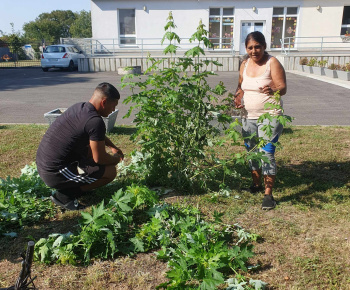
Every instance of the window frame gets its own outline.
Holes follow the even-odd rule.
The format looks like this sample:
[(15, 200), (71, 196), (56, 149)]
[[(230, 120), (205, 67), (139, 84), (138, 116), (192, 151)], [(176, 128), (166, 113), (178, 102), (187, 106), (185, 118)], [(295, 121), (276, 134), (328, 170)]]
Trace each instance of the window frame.
[[(296, 22), (297, 20), (296, 27), (299, 27), (298, 26), (299, 16), (300, 10), (300, 6), (274, 6), (271, 8), (273, 9), (276, 8), (283, 8), (283, 14), (274, 14), (272, 9), (272, 11), (272, 19), (276, 17), (279, 18), (283, 17), (282, 35), (282, 39), (287, 37), (285, 35), (286, 19), (288, 17), (296, 17)], [(290, 8), (297, 8), (297, 14), (287, 14), (287, 9)], [(271, 42), (270, 49), (273, 50), (279, 50), (283, 49), (282, 44), (281, 45), (280, 43), (281, 47), (272, 48), (272, 39)], [(294, 46), (292, 49), (292, 50), (296, 50), (297, 48), (295, 45)], [(293, 37), (297, 37), (297, 28), (296, 28), (295, 36)], [(271, 37), (272, 35), (272, 28), (273, 28), (271, 24)]]
[[(136, 29), (137, 31), (136, 22), (136, 9), (134, 8), (119, 8), (118, 11), (118, 23), (119, 41), (119, 46), (122, 47), (133, 47), (137, 46), (137, 36)], [(121, 25), (120, 11), (123, 10), (134, 10), (135, 34), (121, 34)], [(135, 39), (135, 43), (129, 44), (131, 43), (122, 43), (121, 40), (124, 39), (130, 39), (133, 38)]]
[[(223, 23), (224, 23), (223, 19), (226, 18), (232, 18), (233, 20), (231, 25), (232, 27), (232, 33), (233, 31), (235, 22), (235, 7), (233, 6), (222, 6), (218, 7), (216, 6), (214, 7), (209, 7), (208, 15), (209, 25), (209, 31), (208, 31), (210, 34), (210, 23), (211, 18), (220, 18), (220, 30), (219, 34), (220, 33), (219, 37), (215, 37), (215, 38), (209, 36), (208, 39), (214, 39), (214, 41), (218, 38), (219, 38), (218, 45), (220, 47), (215, 48), (213, 43), (213, 47), (210, 49), (227, 50), (232, 50), (233, 48), (233, 40), (230, 44), (228, 48), (224, 48), (222, 47), (228, 44), (224, 43), (223, 30)], [(220, 9), (220, 15), (211, 15), (210, 13), (210, 9)], [(230, 15), (224, 15), (224, 12), (223, 14), (224, 9), (232, 9), (234, 14)], [(233, 33), (232, 35), (232, 41), (233, 39)]]
[[(343, 24), (344, 18), (345, 7), (349, 7), (348, 10), (349, 8), (350, 10), (350, 6), (348, 6), (344, 5), (343, 10), (343, 14), (341, 28), (340, 34), (341, 36), (345, 36), (346, 32), (347, 30), (350, 35), (350, 23), (346, 24)], [(342, 35), (342, 30), (345, 28), (344, 32), (345, 31), (344, 35), (343, 33)]]

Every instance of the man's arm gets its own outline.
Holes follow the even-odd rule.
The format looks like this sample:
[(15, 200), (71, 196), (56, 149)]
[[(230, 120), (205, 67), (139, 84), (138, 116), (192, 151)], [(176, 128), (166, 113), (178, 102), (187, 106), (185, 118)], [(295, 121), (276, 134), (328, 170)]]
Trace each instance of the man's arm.
[(111, 140), (106, 136), (105, 139), (105, 146), (109, 147), (114, 154), (118, 154), (119, 155), (124, 159), (124, 155), (122, 151), (122, 150), (115, 146)]
[[(90, 146), (93, 160), (98, 164), (105, 165), (116, 165), (122, 160), (122, 156), (117, 153), (119, 152), (115, 152), (113, 156), (107, 153), (105, 147), (107, 145), (105, 141), (94, 141), (90, 140)], [(117, 150), (115, 146), (113, 145), (113, 150)], [(106, 139), (107, 139), (113, 144), (107, 137)]]

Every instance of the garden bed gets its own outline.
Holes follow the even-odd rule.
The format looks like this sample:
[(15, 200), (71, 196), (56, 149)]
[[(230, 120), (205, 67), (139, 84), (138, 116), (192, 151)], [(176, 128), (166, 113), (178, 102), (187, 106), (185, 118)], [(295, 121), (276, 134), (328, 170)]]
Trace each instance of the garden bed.
[[(336, 285), (338, 289), (347, 289), (350, 274), (344, 270), (350, 267), (350, 260), (348, 254), (349, 232), (343, 229), (350, 228), (350, 190), (349, 177), (350, 167), (349, 142), (350, 127), (332, 127), (298, 126), (285, 129), (280, 140), (284, 150), (277, 151), (278, 175), (275, 193), (278, 205), (274, 211), (266, 212), (260, 210), (262, 196), (241, 192), (238, 184), (232, 184), (228, 197), (211, 193), (187, 195), (178, 191), (162, 199), (170, 204), (194, 205), (199, 208), (207, 220), (214, 220), (214, 211), (223, 212), (222, 221), (231, 225), (238, 223), (247, 231), (259, 234), (262, 238), (255, 246), (256, 257), (250, 260), (251, 265), (260, 264), (259, 268), (248, 272), (249, 278), (262, 280), (269, 283), (269, 287), (280, 289), (329, 289)], [(62, 289), (154, 289), (156, 285), (165, 282), (166, 263), (156, 259), (154, 251), (133, 257), (121, 256), (106, 261), (96, 260), (87, 266), (81, 267), (54, 264), (46, 265), (36, 262), (33, 266), (33, 274), (38, 276), (34, 284), (41, 289), (57, 289), (57, 284)], [(15, 239), (7, 237), (0, 239), (0, 288), (12, 285), (20, 267), (19, 253), (30, 235), (36, 240), (55, 232), (67, 232), (76, 229), (79, 213), (63, 212), (58, 211), (53, 218), (48, 218), (34, 224), (25, 226)], [(18, 176), (21, 168), (35, 159), (36, 149), (47, 126), (3, 126), (0, 132), (1, 159), (5, 161), (0, 168), (0, 177)], [(129, 154), (136, 145), (128, 139), (134, 128), (118, 127), (108, 136)], [(118, 188), (123, 180), (117, 180), (112, 187), (101, 189), (94, 195), (82, 201), (89, 206), (96, 204), (103, 198), (107, 199), (113, 192), (113, 188)], [(219, 147), (215, 149), (221, 157), (231, 152), (239, 152), (243, 148), (235, 147)], [(242, 182), (248, 186), (250, 180), (248, 169), (242, 166)]]

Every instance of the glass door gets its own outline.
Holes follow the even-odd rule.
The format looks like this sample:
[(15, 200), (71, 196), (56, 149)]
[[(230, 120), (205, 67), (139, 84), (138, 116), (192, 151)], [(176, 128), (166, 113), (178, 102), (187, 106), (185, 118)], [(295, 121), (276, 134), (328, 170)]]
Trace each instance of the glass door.
[(259, 31), (262, 33), (264, 33), (264, 26), (265, 28), (264, 22), (260, 21), (261, 22), (247, 21), (243, 21), (241, 25), (241, 29), (240, 46), (240, 54), (242, 55), (246, 54), (245, 44), (245, 40), (248, 34), (255, 31)]
[(120, 41), (120, 45), (124, 46), (127, 45), (134, 45), (136, 44), (135, 13), (135, 9), (119, 9), (119, 27)]

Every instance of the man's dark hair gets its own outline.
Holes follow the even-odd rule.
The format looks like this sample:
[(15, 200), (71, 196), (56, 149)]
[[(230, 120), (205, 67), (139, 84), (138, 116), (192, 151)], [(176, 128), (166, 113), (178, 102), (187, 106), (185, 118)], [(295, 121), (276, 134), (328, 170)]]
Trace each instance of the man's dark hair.
[(95, 91), (98, 91), (106, 97), (108, 101), (118, 100), (120, 99), (120, 95), (118, 91), (112, 84), (106, 82), (102, 82), (104, 83), (100, 83), (96, 88)]
[(261, 32), (257, 31), (255, 31), (248, 34), (245, 40), (245, 47), (247, 47), (248, 42), (251, 40), (253, 40), (257, 42), (261, 45), (266, 49), (266, 41), (264, 36)]

